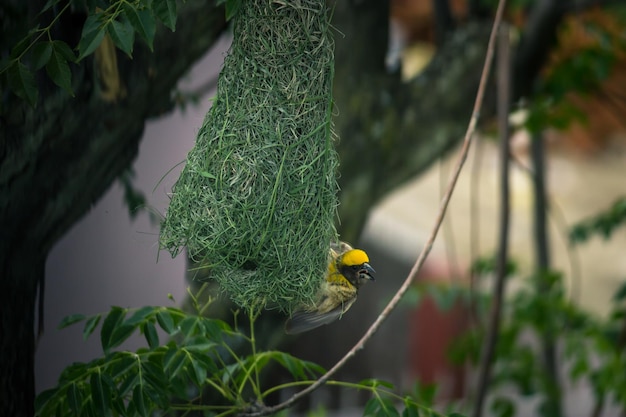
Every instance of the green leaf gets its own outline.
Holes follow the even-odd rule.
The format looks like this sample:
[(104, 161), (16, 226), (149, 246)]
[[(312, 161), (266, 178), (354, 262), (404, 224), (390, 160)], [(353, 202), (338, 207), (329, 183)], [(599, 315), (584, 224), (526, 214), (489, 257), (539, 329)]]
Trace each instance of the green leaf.
[(621, 284), (618, 288), (613, 296), (613, 301), (617, 303), (626, 300), (626, 281), (625, 281), (621, 283)]
[(132, 373), (127, 376), (118, 387), (118, 396), (125, 397), (130, 391), (132, 389), (136, 386), (139, 381), (139, 373)]
[(107, 31), (115, 45), (129, 56), (131, 59), (133, 50), (135, 31), (128, 19), (123, 19), (122, 22), (114, 20), (107, 26)]
[(358, 382), (358, 385), (361, 385), (367, 387), (371, 387), (376, 388), (374, 387), (382, 386), (390, 390), (394, 390), (394, 385), (391, 383), (386, 381), (373, 378), (369, 378), (371, 379), (365, 379)]
[(145, 395), (140, 385), (136, 385), (133, 391), (132, 401), (135, 405), (136, 410), (141, 416), (145, 417), (149, 416), (150, 412), (150, 406), (148, 400)]
[(107, 417), (111, 416), (110, 397), (110, 393), (108, 385), (104, 382), (100, 372), (96, 372), (91, 375), (90, 382), (91, 393), (94, 410), (100, 416)]
[(381, 401), (381, 408), (378, 413), (378, 417), (400, 417), (400, 414), (396, 408), (394, 402), (390, 399), (386, 398)]
[(48, 0), (42, 9), (39, 13), (40, 16), (42, 14), (60, 2), (60, 0)]
[(191, 316), (187, 316), (180, 322), (179, 326), (183, 336), (186, 338), (190, 338), (198, 334), (198, 332), (202, 329), (201, 325), (202, 319), (201, 317)]
[(56, 40), (52, 42), (52, 43), (54, 50), (61, 54), (67, 61), (72, 62), (76, 62), (77, 57), (76, 56), (74, 52), (69, 46), (68, 44), (64, 42), (59, 40)]
[(450, 287), (438, 284), (434, 284), (429, 287), (429, 294), (433, 299), (438, 309), (442, 311), (447, 311), (451, 310), (455, 303), (457, 298), (455, 293), (451, 289)]
[(83, 402), (82, 394), (76, 383), (73, 383), (69, 385), (67, 392), (67, 398), (69, 407), (73, 414), (77, 416), (81, 415), (82, 409), (82, 400)]
[(232, 19), (238, 12), (241, 6), (242, 2), (242, 0), (226, 0), (225, 3), (226, 20), (228, 21)]
[(302, 360), (289, 354), (282, 352), (271, 352), (272, 358), (284, 367), (296, 379), (304, 380), (317, 377), (325, 372), (323, 368), (312, 362)]
[(51, 415), (52, 413), (44, 411), (55, 406), (58, 401), (59, 397), (57, 398), (58, 388), (52, 388), (42, 392), (36, 397), (34, 405), (35, 409), (36, 415)]
[(273, 359), (282, 365), (291, 375), (295, 379), (307, 379), (308, 377), (304, 371), (304, 366), (300, 363), (298, 359), (288, 354), (281, 352), (273, 352)]
[(125, 405), (125, 401), (122, 397), (118, 396), (114, 396), (112, 399), (111, 405), (114, 412), (113, 416), (126, 416), (135, 415), (128, 412), (126, 407)]
[(85, 315), (81, 314), (73, 314), (63, 318), (57, 328), (62, 329), (81, 321), (85, 319), (86, 317)]
[(377, 412), (380, 407), (378, 399), (375, 397), (367, 401), (363, 411), (363, 415), (364, 417), (371, 416), (375, 416)]
[(511, 417), (515, 415), (515, 406), (513, 402), (509, 398), (503, 397), (498, 397), (492, 402), (491, 406), (491, 410), (496, 416), (501, 417)]
[(162, 310), (157, 313), (157, 320), (161, 328), (165, 331), (170, 335), (174, 334), (177, 330), (174, 324), (171, 314), (167, 310)]
[(51, 42), (39, 42), (32, 46), (31, 52), (33, 59), (33, 66), (35, 70), (38, 70), (45, 66), (49, 60), (52, 54), (53, 47)]
[(207, 370), (201, 362), (194, 359), (190, 357), (192, 367), (194, 371), (192, 375), (193, 379), (198, 386), (202, 386), (207, 376)]
[(122, 322), (124, 318), (127, 310), (120, 307), (114, 306), (111, 309), (111, 310), (105, 319), (102, 326), (101, 333), (101, 342), (103, 350), (106, 352), (112, 347), (113, 333)]
[(208, 338), (217, 342), (221, 342), (224, 336), (224, 332), (228, 332), (232, 331), (231, 327), (223, 321), (215, 319), (202, 318), (202, 326), (205, 334)]
[(19, 97), (28, 102), (33, 108), (36, 104), (38, 99), (38, 91), (36, 87), (34, 77), (32, 73), (24, 64), (19, 61), (16, 61), (9, 66), (7, 71), (8, 83), (9, 88)]
[(433, 383), (423, 384), (418, 381), (414, 387), (415, 397), (424, 405), (430, 406), (434, 404), (435, 397), (437, 392), (437, 385)]
[(96, 315), (91, 317), (86, 321), (85, 326), (83, 332), (83, 339), (86, 340), (93, 332), (97, 326), (101, 318), (101, 317), (100, 313)]
[(152, 322), (145, 322), (142, 327), (142, 331), (150, 348), (154, 349), (158, 347), (160, 343), (156, 328)]
[(418, 407), (414, 404), (405, 400), (405, 408), (402, 413), (402, 417), (420, 417), (420, 415)]
[(168, 373), (170, 379), (175, 377), (180, 371), (185, 364), (187, 358), (185, 354), (181, 351), (176, 348), (171, 348), (165, 355), (163, 361), (163, 367), (164, 371)]
[(156, 21), (150, 10), (144, 9), (139, 10), (129, 3), (124, 3), (124, 13), (137, 33), (141, 36), (149, 47), (152, 52), (153, 49), (153, 42), (156, 31)]
[(221, 367), (221, 364), (216, 364), (212, 356), (204, 354), (200, 352), (189, 351), (192, 358), (196, 361), (201, 362), (203, 368), (207, 370), (211, 374), (216, 374)]
[(111, 364), (108, 369), (108, 374), (112, 379), (116, 380), (121, 377), (128, 372), (135, 373), (139, 370), (135, 368), (139, 367), (139, 363), (137, 357), (134, 353), (128, 352), (116, 352), (110, 357), (109, 362)]
[(14, 59), (19, 60), (24, 52), (25, 52), (31, 43), (30, 33), (29, 35), (20, 40), (11, 50), (9, 57), (10, 59)]
[(207, 338), (203, 336), (197, 336), (186, 343), (185, 348), (190, 351), (202, 352), (206, 352), (219, 345), (215, 344), (217, 343), (211, 341)]
[(142, 362), (142, 375), (143, 377), (140, 381), (140, 385), (145, 393), (157, 407), (163, 408), (167, 408), (170, 403), (170, 381), (162, 371), (162, 366), (149, 362)]
[(68, 94), (73, 95), (73, 91), (71, 85), (71, 72), (67, 61), (63, 55), (54, 47), (51, 56), (46, 65), (46, 72), (55, 84), (64, 89)]
[(162, 21), (164, 25), (170, 29), (171, 31), (175, 31), (175, 28), (177, 16), (177, 8), (175, 0), (158, 0), (153, 3), (154, 7), (154, 11), (158, 19)]
[(136, 327), (125, 323), (116, 327), (112, 334), (110, 338), (109, 344), (109, 348), (117, 347), (125, 341), (132, 335), (136, 328)]
[(81, 60), (95, 51), (97, 47), (101, 44), (105, 34), (105, 29), (102, 24), (102, 20), (103, 13), (97, 13), (95, 14), (89, 15), (84, 24), (78, 47), (79, 53), (78, 60)]
[(90, 365), (83, 363), (79, 362), (75, 362), (64, 369), (58, 379), (59, 385), (65, 385), (74, 381), (72, 380), (84, 380), (86, 375), (88, 375), (91, 370)]
[(147, 306), (143, 306), (145, 307), (140, 308), (133, 313), (125, 322), (125, 324), (136, 326), (140, 324), (145, 324), (146, 320), (152, 318), (156, 313), (159, 309), (159, 307)]

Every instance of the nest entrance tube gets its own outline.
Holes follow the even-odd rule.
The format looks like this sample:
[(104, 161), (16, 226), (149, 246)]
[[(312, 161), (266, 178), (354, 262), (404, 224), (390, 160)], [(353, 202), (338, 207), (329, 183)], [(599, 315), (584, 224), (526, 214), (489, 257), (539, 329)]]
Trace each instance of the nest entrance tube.
[(325, 273), (330, 241), (336, 239), (334, 225), (337, 203), (337, 156), (334, 149), (331, 117), (332, 101), (333, 51), (328, 12), (324, 0), (279, 1), (261, 0), (243, 0), (234, 21), (233, 42), (219, 77), (217, 95), (198, 134), (195, 146), (188, 155), (185, 166), (173, 189), (172, 197), (161, 231), (160, 244), (175, 257), (186, 246), (190, 257), (210, 269), (210, 274), (233, 301), (243, 308), (277, 308), (286, 311), (313, 300)]

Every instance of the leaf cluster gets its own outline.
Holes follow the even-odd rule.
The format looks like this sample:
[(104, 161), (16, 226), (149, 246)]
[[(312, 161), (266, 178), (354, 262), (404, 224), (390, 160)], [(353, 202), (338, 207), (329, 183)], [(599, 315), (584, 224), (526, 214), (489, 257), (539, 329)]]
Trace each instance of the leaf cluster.
[[(522, 281), (522, 287), (511, 296), (504, 305), (503, 322), (498, 335), (490, 390), (496, 393), (491, 399), (491, 410), (494, 416), (509, 417), (516, 414), (515, 402), (509, 396), (498, 393), (498, 387), (515, 387), (518, 394), (527, 397), (535, 396), (541, 399), (538, 408), (538, 415), (552, 416), (548, 400), (554, 389), (542, 359), (542, 353), (537, 341), (544, 335), (558, 335), (559, 344), (563, 346), (565, 360), (563, 364), (572, 382), (584, 379), (592, 386), (597, 402), (609, 397), (622, 408), (626, 408), (626, 379), (623, 374), (626, 364), (626, 357), (622, 354), (626, 341), (623, 329), (626, 316), (626, 282), (616, 293), (613, 313), (607, 319), (600, 319), (583, 310), (569, 299), (563, 285), (563, 275), (554, 271), (546, 271)], [(477, 328), (462, 336), (454, 345), (450, 353), (454, 362), (478, 364), (485, 329)]]
[(412, 390), (402, 395), (396, 393), (397, 389), (389, 382), (378, 379), (365, 379), (356, 384), (343, 382), (331, 381), (330, 383), (354, 388), (364, 390), (370, 391), (372, 395), (365, 405), (363, 412), (363, 417), (464, 417), (460, 413), (452, 411), (450, 406), (448, 410), (441, 412), (436, 411), (433, 407), (437, 389), (436, 385), (415, 383)]
[(617, 200), (606, 210), (588, 219), (582, 221), (573, 226), (570, 232), (570, 241), (575, 244), (583, 243), (587, 241), (594, 235), (599, 235), (606, 240), (609, 239), (616, 229), (622, 226), (626, 225), (626, 197), (622, 197)]
[[(11, 50), (9, 55), (0, 64), (0, 73), (3, 83), (18, 96), (35, 106), (38, 100), (38, 90), (35, 79), (35, 73), (44, 68), (48, 78), (69, 94), (73, 96), (72, 77), (70, 64), (77, 64), (90, 55), (101, 45), (105, 37), (109, 37), (116, 47), (132, 58), (136, 33), (152, 51), (158, 21), (174, 32), (177, 18), (177, 5), (175, 0), (117, 0), (110, 2), (104, 2), (97, 0), (49, 0), (39, 13), (39, 17), (52, 15), (51, 21), (45, 26), (32, 28)], [(72, 11), (80, 10), (88, 13), (77, 45), (73, 47), (66, 42), (53, 36), (55, 26), (60, 24), (61, 18)]]
[[(258, 374), (272, 362), (286, 369), (297, 380), (310, 380), (325, 371), (315, 364), (297, 359), (286, 353), (275, 351), (256, 352), (254, 335), (245, 335), (222, 321), (188, 313), (173, 307), (146, 306), (138, 309), (114, 307), (106, 314), (99, 314), (89, 317), (79, 314), (66, 317), (59, 327), (65, 327), (84, 321), (83, 338), (89, 338), (101, 322), (100, 339), (104, 355), (87, 363), (74, 363), (64, 370), (56, 387), (41, 393), (36, 400), (36, 415), (41, 417), (79, 415), (104, 416), (148, 416), (158, 410), (164, 413), (198, 410), (225, 416), (246, 409), (252, 397), (254, 403), (261, 403), (268, 393), (261, 393)], [(134, 352), (115, 350), (133, 334), (138, 332), (143, 335), (147, 345)], [(216, 400), (209, 405), (201, 403), (204, 395)], [(250, 345), (249, 354), (242, 355), (236, 352)], [(167, 342), (161, 343), (158, 331), (166, 333)]]
[[(83, 322), (83, 339), (91, 337), (100, 325), (100, 341), (104, 355), (86, 363), (74, 363), (63, 371), (56, 387), (43, 392), (35, 399), (36, 415), (40, 417), (80, 415), (99, 416), (147, 416), (160, 414), (199, 412), (210, 415), (222, 416), (266, 410), (265, 400), (277, 391), (313, 384), (325, 371), (322, 367), (280, 351), (258, 351), (254, 330), (257, 314), (249, 313), (250, 327), (248, 335), (220, 320), (204, 317), (212, 298), (205, 303), (200, 302), (200, 295), (208, 287), (204, 285), (197, 294), (190, 293), (193, 314), (173, 307), (146, 306), (136, 309), (113, 306), (109, 312), (87, 317), (79, 313), (64, 318), (59, 327), (63, 328)], [(371, 392), (371, 398), (363, 409), (363, 416), (400, 416), (405, 417), (434, 416), (463, 417), (453, 412), (440, 413), (433, 409), (437, 386), (417, 383), (410, 392), (399, 394), (391, 383), (375, 379), (367, 379), (356, 383), (332, 380), (325, 384)], [(293, 379), (289, 382), (262, 388), (263, 374), (275, 365), (286, 370)], [(143, 335), (146, 345), (133, 353), (119, 348), (135, 333)], [(163, 341), (159, 335), (165, 334), (167, 340)]]
[[(566, 129), (574, 122), (585, 122), (585, 113), (571, 101), (571, 93), (586, 96), (599, 90), (603, 81), (607, 79), (618, 61), (618, 57), (626, 51), (626, 43), (621, 35), (593, 22), (587, 22), (584, 26), (584, 32), (590, 40), (586, 46), (567, 57), (552, 65), (539, 79), (534, 93), (528, 107), (529, 112), (526, 121), (526, 128), (533, 132), (540, 132), (547, 128)], [(615, 18), (625, 22), (624, 16), (613, 14)]]

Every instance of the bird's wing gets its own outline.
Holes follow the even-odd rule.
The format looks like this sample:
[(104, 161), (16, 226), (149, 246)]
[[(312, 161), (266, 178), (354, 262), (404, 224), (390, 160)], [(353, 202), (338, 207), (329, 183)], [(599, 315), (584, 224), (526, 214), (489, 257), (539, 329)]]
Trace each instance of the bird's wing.
[(321, 313), (318, 311), (296, 311), (291, 318), (286, 321), (285, 328), (285, 332), (288, 334), (296, 334), (305, 332), (326, 324), (328, 324), (340, 318), (347, 310), (356, 299), (356, 296), (354, 299), (349, 301), (349, 305), (341, 305), (325, 313)]

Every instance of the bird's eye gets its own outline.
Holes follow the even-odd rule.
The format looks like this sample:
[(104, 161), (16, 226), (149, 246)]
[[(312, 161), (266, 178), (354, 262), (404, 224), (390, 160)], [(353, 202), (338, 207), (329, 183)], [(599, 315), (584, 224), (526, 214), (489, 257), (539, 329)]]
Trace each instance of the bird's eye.
[(361, 268), (360, 267), (359, 265), (354, 265), (350, 267), (353, 269), (351, 270), (357, 271)]

